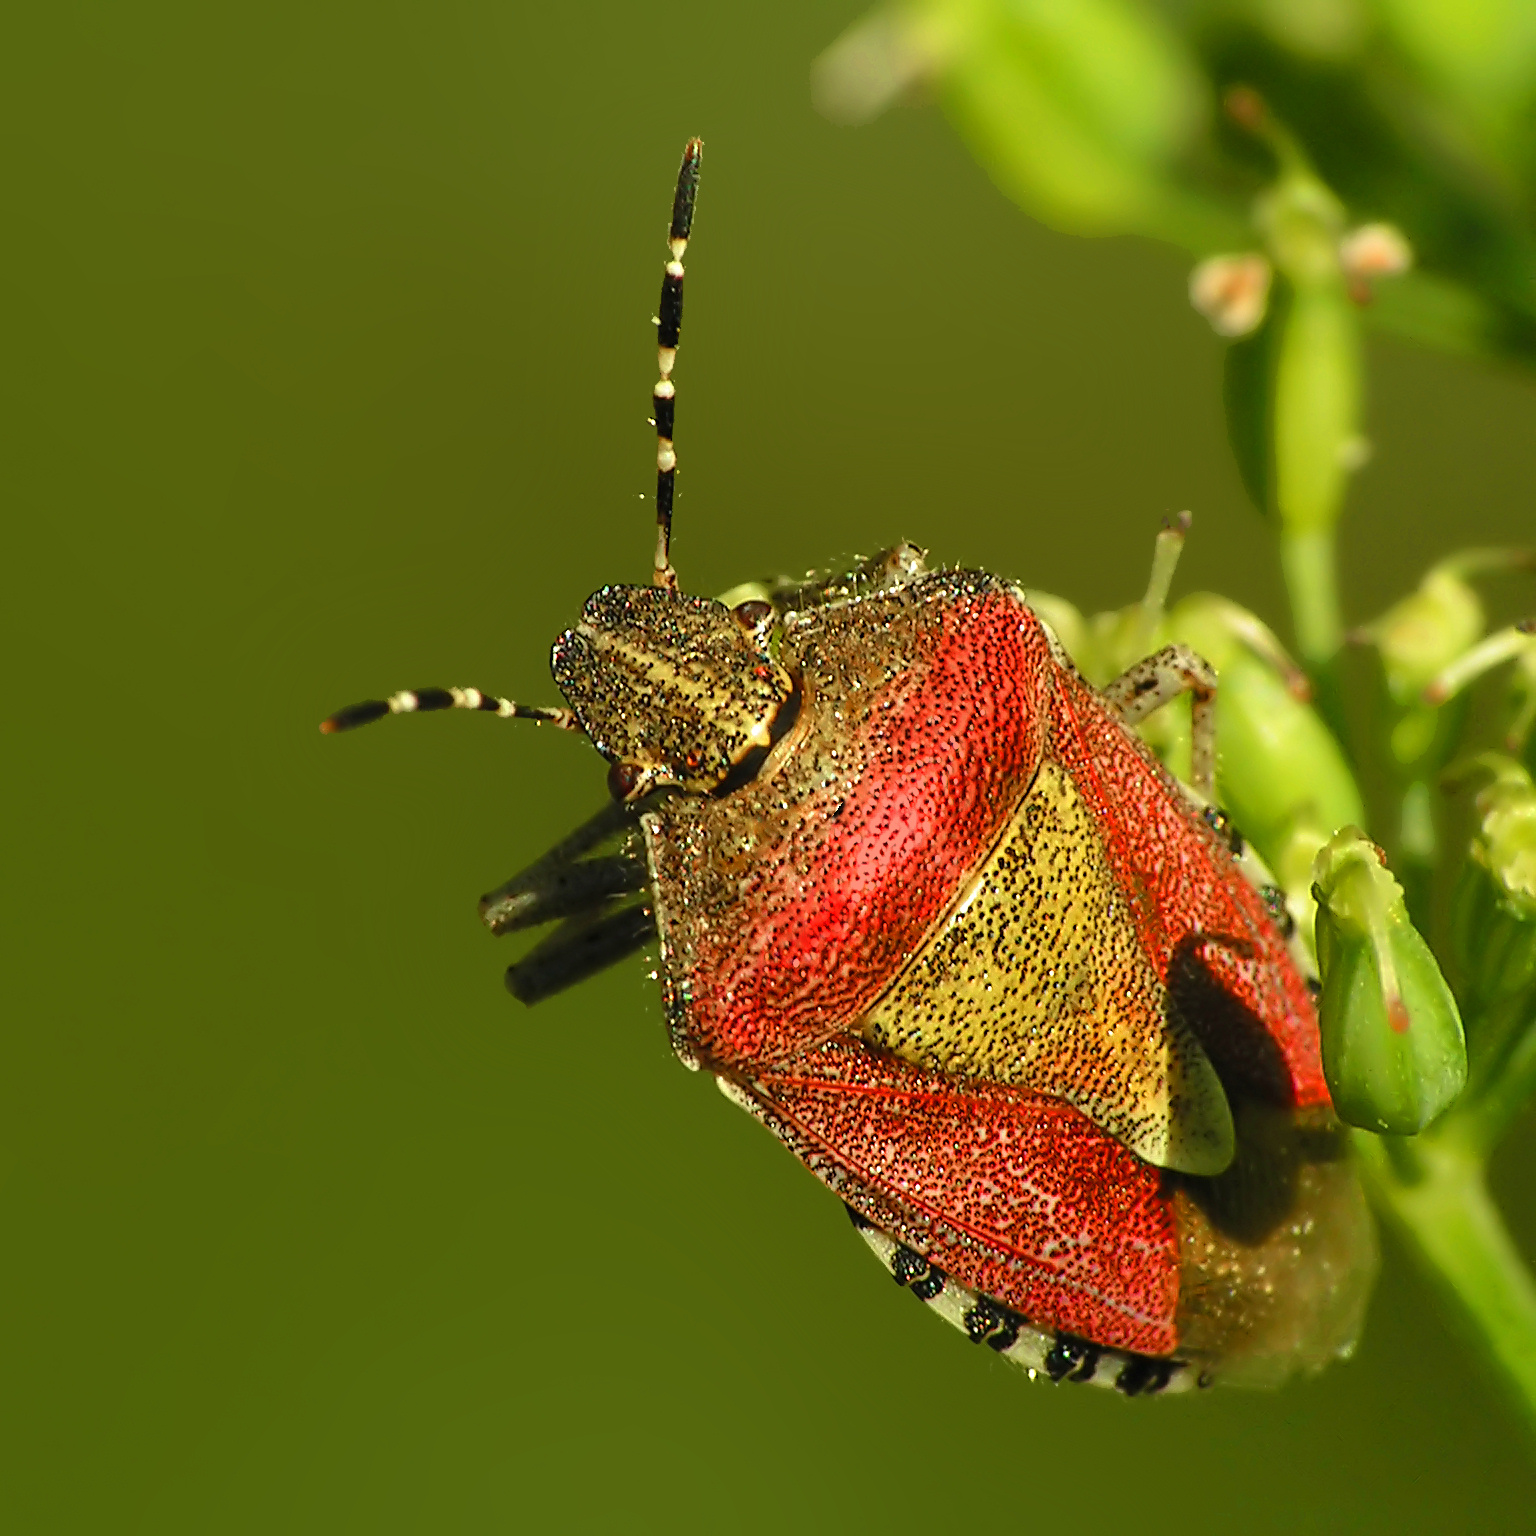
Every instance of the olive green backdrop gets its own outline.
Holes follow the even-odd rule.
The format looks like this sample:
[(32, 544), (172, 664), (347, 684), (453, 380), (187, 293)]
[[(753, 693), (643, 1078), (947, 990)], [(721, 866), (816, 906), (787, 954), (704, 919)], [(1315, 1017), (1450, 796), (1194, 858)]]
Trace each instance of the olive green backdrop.
[[(1179, 590), (1214, 584), (1280, 618), (1265, 529), (1242, 501), (1219, 421), (1219, 344), (1186, 307), (1181, 261), (1138, 244), (1073, 242), (1035, 228), (994, 191), (932, 108), (840, 131), (810, 109), (807, 64), (859, 8), (846, 5), (52, 4), (5, 45), (9, 278), (5, 298), (6, 948), (0, 1174), (0, 1496), (11, 1531), (1170, 1530), (1216, 1521), (1247, 1531), (1512, 1529), (1530, 1515), (1527, 1451), (1416, 1279), (1392, 1249), (1358, 1360), (1280, 1393), (1146, 1403), (1032, 1383), (951, 1333), (880, 1275), (832, 1199), (753, 1123), (670, 1058), (646, 964), (636, 961), (531, 1012), (502, 992), (506, 947), (478, 929), (473, 901), (602, 801), (602, 766), (579, 739), (467, 716), (395, 721), (337, 740), (314, 730), (328, 710), (399, 686), (455, 681), (548, 701), (547, 645), (603, 580), (644, 579), (650, 551), (652, 312), (676, 156), (690, 132), (708, 140), (679, 377), (679, 570), (695, 591), (911, 537), (945, 560), (991, 567), (1099, 607), (1139, 593), (1158, 520), (1188, 505), (1197, 518)], [(1352, 618), (1368, 617), (1447, 545), (1532, 536), (1536, 394), (1528, 382), (1394, 346), (1374, 348), (1371, 467), (1360, 480), (1345, 538)], [(1536, 1134), (1527, 1126), (1498, 1167), (1518, 1239), (1536, 1253)]]

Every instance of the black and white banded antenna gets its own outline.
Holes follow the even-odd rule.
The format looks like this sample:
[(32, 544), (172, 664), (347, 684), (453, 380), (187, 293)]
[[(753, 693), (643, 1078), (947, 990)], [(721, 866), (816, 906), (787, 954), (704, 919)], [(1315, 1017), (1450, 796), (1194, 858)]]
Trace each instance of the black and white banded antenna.
[[(678, 175), (669, 230), (669, 258), (665, 267), (657, 322), (659, 379), (653, 390), (658, 441), (657, 538), (654, 564), (654, 585), (676, 592), (679, 584), (670, 560), (670, 533), (675, 488), (676, 456), (673, 442), (675, 389), (671, 379), (680, 339), (684, 271), (681, 259), (688, 244), (697, 195), (703, 141), (695, 137), (687, 141)], [(525, 705), (472, 687), (434, 687), (396, 692), (387, 698), (363, 701), (337, 711), (320, 724), (321, 733), (330, 734), (353, 729), (391, 715), (456, 709), (494, 714), (501, 718), (530, 720), (577, 732), (583, 730), (570, 708)]]
[(665, 266), (657, 319), (658, 361), (659, 378), (653, 390), (657, 444), (656, 541), (653, 584), (673, 593), (678, 590), (678, 579), (670, 557), (671, 530), (677, 460), (674, 443), (675, 387), (672, 379), (680, 338), (683, 303), (684, 261), (696, 204), (702, 153), (702, 140), (694, 136), (685, 147), (676, 185), (669, 234), (669, 257)]
[(434, 687), (397, 692), (386, 699), (364, 701), (339, 710), (320, 724), (321, 733), (330, 734), (352, 729), (391, 715), (455, 709), (489, 713), (505, 718), (525, 719), (557, 726), (562, 729), (580, 731), (580, 726), (569, 708), (526, 705), (473, 688), (446, 688)]

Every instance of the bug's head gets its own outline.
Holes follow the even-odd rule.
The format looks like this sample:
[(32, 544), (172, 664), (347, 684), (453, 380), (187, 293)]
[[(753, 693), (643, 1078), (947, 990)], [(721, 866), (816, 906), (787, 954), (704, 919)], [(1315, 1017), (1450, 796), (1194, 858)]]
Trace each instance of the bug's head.
[(731, 608), (719, 602), (652, 587), (614, 585), (602, 588), (587, 601), (580, 622), (554, 642), (552, 672), (583, 730), (612, 765), (608, 782), (615, 799), (632, 803), (661, 787), (702, 794), (714, 792), (751, 773), (784, 728), (795, 690), (793, 680), (773, 655), (769, 644), (776, 616), (770, 603), (752, 600)]

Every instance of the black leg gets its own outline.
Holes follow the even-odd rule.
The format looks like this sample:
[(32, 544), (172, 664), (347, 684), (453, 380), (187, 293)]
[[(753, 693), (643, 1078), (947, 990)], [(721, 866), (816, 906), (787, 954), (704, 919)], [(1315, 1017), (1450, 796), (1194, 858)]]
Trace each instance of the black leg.
[(620, 853), (609, 856), (580, 860), (541, 873), (539, 877), (512, 882), (481, 901), (480, 910), (483, 921), (497, 936), (605, 906), (614, 897), (643, 891), (649, 879), (643, 851), (638, 837)]
[(655, 934), (654, 912), (648, 903), (634, 903), (611, 907), (597, 915), (586, 914), (567, 919), (519, 961), (508, 967), (505, 978), (508, 991), (529, 1006), (584, 980), (642, 948)]
[(627, 807), (610, 802), (531, 864), (493, 891), (480, 898), (479, 911), (482, 918), (495, 932), (505, 931), (504, 922), (509, 906), (516, 907), (523, 896), (549, 888), (570, 867), (621, 832), (634, 832), (634, 819)]

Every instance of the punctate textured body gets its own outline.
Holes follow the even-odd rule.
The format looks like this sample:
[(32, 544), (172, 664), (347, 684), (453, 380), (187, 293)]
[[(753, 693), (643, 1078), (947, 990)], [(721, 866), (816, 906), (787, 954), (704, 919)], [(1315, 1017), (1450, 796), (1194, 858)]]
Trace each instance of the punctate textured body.
[[(1035, 1325), (1133, 1353), (1186, 1360), (1209, 1372), (1236, 1337), (1255, 1374), (1322, 1362), (1347, 1343), (1358, 1320), (1357, 1245), (1366, 1228), (1329, 1113), (1309, 992), (1265, 905), (1214, 828), (1075, 671), (1015, 589), (985, 574), (946, 573), (787, 615), (777, 660), (800, 685), (799, 715), (752, 782), (724, 797), (673, 797), (642, 818), (654, 882), (667, 1017), (680, 1056), (714, 1073), (866, 1221), (965, 1287)], [(1289, 1188), (1265, 1209), (1242, 1187), (1258, 1165)]]
[[(567, 707), (526, 706), (473, 688), (414, 689), (340, 710), (321, 729), (336, 732), (394, 713), (464, 708), (582, 731), (607, 761), (612, 804), (480, 903), (493, 933), (557, 925), (506, 973), (512, 993), (531, 1004), (652, 943), (675, 1050), (765, 1124), (838, 1196), (889, 1274), (974, 1340), (1051, 1379), (1108, 1384), (1131, 1396), (1228, 1380), (1273, 1381), (1349, 1351), (1374, 1271), (1374, 1238), (1324, 1080), (1304, 954), (1278, 928), (1262, 871), (1213, 806), (1215, 672), (1193, 651), (1166, 646), (1099, 691), (1088, 684), (1016, 587), (984, 573), (929, 572), (915, 547), (901, 544), (834, 577), (761, 584), (732, 604), (682, 594), (671, 561), (676, 353), (701, 145), (690, 142), (678, 177), (658, 324), (656, 552), (652, 585), (602, 587), (554, 647), (551, 666)], [(1147, 714), (1187, 692), (1191, 698), (1193, 790), (1174, 782), (1132, 730)]]

